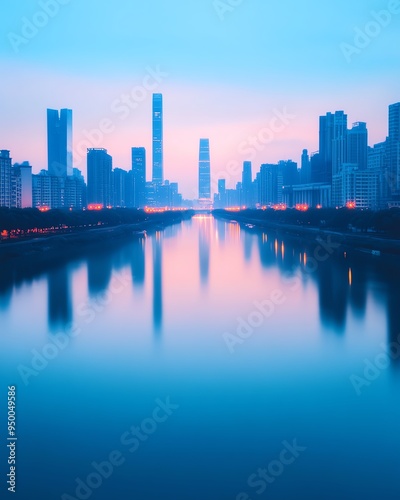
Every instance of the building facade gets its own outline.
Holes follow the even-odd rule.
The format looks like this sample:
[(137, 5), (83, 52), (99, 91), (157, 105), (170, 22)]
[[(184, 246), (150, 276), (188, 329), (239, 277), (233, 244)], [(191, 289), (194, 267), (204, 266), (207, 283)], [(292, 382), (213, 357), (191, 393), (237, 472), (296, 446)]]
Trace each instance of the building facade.
[(152, 167), (152, 182), (155, 184), (162, 184), (164, 181), (163, 149), (163, 98), (162, 94), (153, 94), (152, 123), (153, 136), (152, 141), (153, 166)]
[(88, 149), (87, 156), (87, 199), (88, 205), (101, 205), (105, 208), (112, 206), (112, 157), (108, 154), (106, 149), (98, 148)]
[(333, 177), (332, 190), (332, 204), (336, 207), (343, 207), (350, 206), (354, 208), (372, 209), (374, 210), (379, 208), (379, 175), (369, 170), (359, 170), (358, 165), (348, 164), (344, 164), (341, 172)]
[(146, 151), (144, 147), (136, 147), (132, 149), (132, 167), (133, 197), (132, 206), (135, 208), (144, 208), (146, 205)]
[(0, 207), (11, 207), (12, 199), (12, 181), (11, 177), (12, 173), (11, 171), (12, 165), (12, 160), (10, 157), (10, 151), (6, 150), (0, 150)]
[(73, 174), (72, 159), (72, 110), (68, 109), (61, 109), (61, 111), (51, 109), (47, 109), (47, 133), (48, 155), (48, 167), (49, 175), (64, 178)]
[(210, 148), (209, 139), (204, 139), (200, 139), (199, 156), (199, 199), (211, 199), (211, 178), (210, 155)]

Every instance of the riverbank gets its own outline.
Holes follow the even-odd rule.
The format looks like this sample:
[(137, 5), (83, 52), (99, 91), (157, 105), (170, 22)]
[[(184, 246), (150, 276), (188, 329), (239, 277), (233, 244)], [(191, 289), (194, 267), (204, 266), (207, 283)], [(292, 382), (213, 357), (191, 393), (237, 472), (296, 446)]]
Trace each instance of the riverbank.
[(0, 246), (0, 265), (24, 267), (40, 266), (44, 264), (49, 265), (79, 257), (89, 252), (104, 250), (122, 242), (144, 237), (143, 231), (150, 233), (155, 231), (162, 230), (169, 225), (178, 224), (192, 216), (190, 211), (167, 213), (165, 217), (158, 213), (155, 219), (150, 218), (147, 220), (137, 223), (76, 230), (66, 233), (58, 234), (30, 239), (26, 239), (3, 242)]
[(343, 248), (348, 248), (357, 251), (374, 255), (392, 255), (400, 257), (400, 240), (369, 233), (359, 233), (335, 231), (328, 228), (325, 229), (317, 227), (282, 223), (278, 223), (249, 216), (241, 212), (215, 211), (214, 217), (237, 222), (243, 225), (249, 229), (255, 229), (270, 230), (294, 237), (316, 241), (329, 238), (333, 243), (337, 243)]

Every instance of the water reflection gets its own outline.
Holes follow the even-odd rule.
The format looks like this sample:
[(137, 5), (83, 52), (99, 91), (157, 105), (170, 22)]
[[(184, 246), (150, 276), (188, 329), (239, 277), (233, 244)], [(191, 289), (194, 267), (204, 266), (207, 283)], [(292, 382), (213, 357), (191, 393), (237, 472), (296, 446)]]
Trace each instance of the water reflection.
[[(311, 280), (317, 285), (319, 306), (320, 321), (325, 328), (338, 334), (345, 332), (347, 326), (349, 310), (359, 321), (365, 318), (369, 295), (387, 309), (388, 324), (387, 329), (389, 342), (396, 342), (400, 331), (400, 315), (398, 311), (400, 292), (398, 284), (400, 280), (400, 261), (393, 258), (390, 263), (384, 258), (366, 255), (351, 249), (340, 248), (332, 254), (321, 251), (321, 245), (309, 238), (303, 240), (273, 232), (268, 233), (260, 231), (255, 234), (243, 225), (242, 232), (244, 244), (244, 258), (248, 258), (249, 238), (257, 239), (260, 262), (263, 268), (268, 269), (278, 267), (282, 273), (288, 276), (300, 276), (304, 288), (307, 281)], [(317, 255), (322, 255), (321, 259), (315, 259), (315, 250), (319, 249)]]
[(219, 243), (224, 243), (226, 238), (226, 228), (227, 224), (225, 221), (218, 219), (217, 218), (214, 222), (216, 226), (216, 238)]
[(103, 253), (92, 255), (87, 259), (88, 287), (90, 296), (93, 297), (107, 290), (112, 276), (113, 266), (113, 253)]
[(71, 280), (70, 270), (68, 266), (65, 266), (60, 268), (54, 269), (49, 272), (47, 277), (48, 285), (48, 322), (50, 331), (54, 332), (63, 327), (71, 323), (72, 319), (72, 310), (71, 287), (70, 279)]
[(6, 311), (11, 304), (12, 294), (12, 286), (9, 285), (14, 281), (14, 273), (11, 267), (6, 266), (2, 266), (0, 277), (0, 310)]
[(244, 257), (246, 262), (250, 262), (252, 258), (252, 254), (253, 248), (254, 238), (252, 234), (248, 232), (244, 232)]
[(153, 321), (155, 332), (159, 332), (162, 328), (163, 312), (163, 292), (162, 287), (163, 283), (162, 276), (162, 251), (163, 235), (161, 231), (158, 231), (155, 235), (152, 240), (153, 262)]
[(130, 253), (132, 280), (135, 287), (139, 289), (143, 287), (145, 280), (145, 252), (146, 238), (139, 238), (132, 243), (132, 250)]
[(198, 218), (199, 224), (200, 225), (199, 232), (199, 257), (200, 277), (201, 285), (204, 286), (208, 285), (210, 266), (210, 250), (211, 234), (213, 218), (210, 216), (203, 216)]
[[(148, 290), (153, 291), (148, 303), (153, 318), (146, 318), (156, 334), (162, 330), (165, 311), (163, 287), (171, 287), (170, 283), (163, 274), (163, 258), (170, 264), (170, 251), (179, 256), (175, 263), (178, 273), (194, 255), (196, 260), (191, 267), (200, 278), (200, 285), (210, 293), (210, 277), (233, 252), (238, 250), (248, 267), (264, 270), (278, 269), (281, 275), (298, 279), (301, 286), (299, 294), (306, 291), (311, 283), (315, 288), (317, 297), (310, 306), (310, 310), (317, 304), (320, 323), (324, 330), (342, 335), (346, 332), (350, 320), (365, 321), (370, 304), (385, 313), (387, 337), (388, 342), (396, 342), (400, 331), (399, 299), (400, 266), (398, 261), (357, 253), (350, 249), (340, 248), (334, 254), (319, 252), (322, 258), (316, 259), (316, 251), (322, 245), (309, 238), (295, 238), (284, 233), (257, 230), (203, 216), (194, 218), (192, 222), (171, 226), (148, 236), (115, 243), (114, 247), (91, 249), (73, 261), (50, 266), (46, 262), (34, 263), (24, 262), (15, 267), (4, 265), (0, 275), (0, 311), (5, 314), (11, 308), (15, 291), (25, 284), (45, 278), (47, 285), (47, 321), (51, 332), (71, 324), (74, 318), (73, 301), (73, 277), (77, 268), (87, 267), (79, 284), (81, 292), (87, 278), (88, 297), (83, 300), (95, 297), (108, 291), (114, 273), (126, 270), (132, 277), (134, 291), (145, 299)], [(187, 237), (191, 239), (187, 250), (182, 250), (181, 239)], [(215, 266), (211, 266), (212, 259), (220, 259)], [(146, 274), (146, 258), (150, 272)], [(241, 266), (240, 261), (233, 265)]]

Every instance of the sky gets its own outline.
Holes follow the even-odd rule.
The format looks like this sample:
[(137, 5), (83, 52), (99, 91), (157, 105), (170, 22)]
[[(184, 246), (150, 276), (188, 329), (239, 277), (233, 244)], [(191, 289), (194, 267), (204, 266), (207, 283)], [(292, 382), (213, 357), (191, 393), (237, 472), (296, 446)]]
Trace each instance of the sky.
[(36, 174), (47, 165), (46, 109), (71, 108), (73, 112), (74, 165), (86, 175), (86, 147), (105, 147), (113, 158), (113, 166), (129, 170), (131, 166), (131, 147), (145, 146), (147, 151), (147, 179), (151, 179), (151, 112), (153, 92), (162, 93), (164, 100), (164, 178), (178, 182), (184, 198), (195, 198), (198, 190), (198, 154), (200, 138), (210, 138), (212, 179), (225, 178), (230, 188), (239, 180), (243, 161), (253, 160), (253, 177), (261, 164), (290, 159), (299, 162), (302, 150), (318, 151), (318, 117), (329, 111), (345, 110), (349, 123), (367, 121), (370, 145), (384, 140), (387, 134), (388, 105), (400, 101), (400, 0), (338, 0), (332, 2), (284, 0), (151, 0), (144, 2), (77, 0), (25, 1), (3, 3), (0, 31), (0, 149), (10, 150), (14, 162), (30, 161)]

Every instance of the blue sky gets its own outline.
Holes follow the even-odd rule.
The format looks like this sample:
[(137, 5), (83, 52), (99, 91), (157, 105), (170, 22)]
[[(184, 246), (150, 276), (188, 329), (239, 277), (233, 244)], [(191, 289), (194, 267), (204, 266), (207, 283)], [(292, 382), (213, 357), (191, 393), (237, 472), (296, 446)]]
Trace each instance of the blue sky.
[[(198, 144), (200, 137), (210, 137), (213, 176), (226, 176), (230, 185), (240, 178), (229, 165), (246, 161), (243, 144), (269, 127), (274, 117), (285, 110), (292, 117), (253, 156), (253, 172), (263, 163), (286, 159), (299, 160), (303, 148), (318, 150), (318, 115), (341, 108), (349, 114), (349, 122), (367, 121), (370, 134), (370, 144), (383, 140), (387, 132), (387, 105), (399, 101), (400, 2), (396, 0), (319, 2), (315, 1), (205, 0), (130, 2), (118, 0), (100, 3), (93, 0), (63, 0), (54, 7), (58, 12), (46, 21), (43, 5), (58, 0), (43, 0), (3, 5), (0, 52), (2, 67), (0, 106), (0, 148), (10, 149), (15, 161), (30, 160), (35, 172), (46, 167), (46, 108), (72, 107), (74, 114), (74, 148), (84, 150), (88, 134), (93, 146), (108, 148), (116, 166), (130, 169), (130, 147), (145, 146), (148, 151), (148, 178), (151, 174), (151, 89), (140, 95), (140, 100), (124, 119), (115, 110), (115, 102), (150, 80), (148, 74), (158, 70), (162, 75), (153, 91), (164, 93), (165, 159), (165, 177), (179, 182), (185, 197), (194, 197), (197, 187)], [(26, 43), (15, 37), (22, 36), (26, 20), (42, 24)], [(91, 134), (105, 119), (109, 125), (108, 132), (96, 137)], [(368, 35), (360, 40), (366, 47), (358, 48), (354, 41), (357, 28)], [(86, 172), (85, 158), (76, 153), (74, 165)], [(342, 43), (356, 48), (346, 60)], [(390, 8), (392, 13), (377, 20), (374, 14)]]

